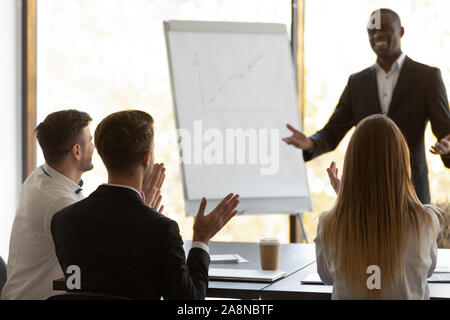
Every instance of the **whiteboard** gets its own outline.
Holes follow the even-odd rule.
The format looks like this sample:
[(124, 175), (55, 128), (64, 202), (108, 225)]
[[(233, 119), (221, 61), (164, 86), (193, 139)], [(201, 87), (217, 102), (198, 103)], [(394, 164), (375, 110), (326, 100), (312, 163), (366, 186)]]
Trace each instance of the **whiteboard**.
[(281, 139), (292, 134), (285, 128), (286, 122), (301, 129), (301, 123), (298, 108), (294, 65), (285, 24), (185, 21), (164, 21), (165, 35), (179, 143), (184, 195), (187, 215), (196, 215), (202, 196), (208, 199), (207, 210), (211, 210), (228, 193), (238, 193), (241, 199), (240, 210), (246, 213), (297, 213), (312, 210), (305, 165), (301, 151), (285, 144)]

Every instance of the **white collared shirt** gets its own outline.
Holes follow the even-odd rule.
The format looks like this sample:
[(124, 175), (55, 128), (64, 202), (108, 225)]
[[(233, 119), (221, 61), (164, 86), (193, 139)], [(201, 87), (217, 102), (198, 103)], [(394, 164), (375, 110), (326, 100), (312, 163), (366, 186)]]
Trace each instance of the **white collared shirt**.
[[(202, 242), (198, 241), (193, 241), (192, 244), (192, 248), (198, 248), (202, 249), (208, 253), (209, 255), (209, 246)], [(109, 186), (126, 188), (134, 191), (138, 194), (141, 199), (142, 199), (141, 193), (136, 189), (130, 186), (118, 184), (102, 184), (108, 186)], [(153, 209), (156, 210), (158, 209)]]
[(11, 234), (7, 270), (8, 279), (2, 291), (2, 299), (44, 299), (56, 293), (52, 288), (52, 281), (64, 277), (55, 253), (55, 248), (50, 228), (53, 215), (60, 210), (84, 198), (80, 186), (46, 164), (33, 171), (23, 184), (21, 190), (19, 203), (16, 213)]
[(390, 72), (386, 72), (377, 62), (375, 65), (377, 76), (377, 80), (379, 99), (382, 111), (385, 116), (388, 113), (389, 109), (397, 82), (402, 68), (406, 57), (406, 53), (402, 53), (398, 59), (394, 63), (391, 68)]

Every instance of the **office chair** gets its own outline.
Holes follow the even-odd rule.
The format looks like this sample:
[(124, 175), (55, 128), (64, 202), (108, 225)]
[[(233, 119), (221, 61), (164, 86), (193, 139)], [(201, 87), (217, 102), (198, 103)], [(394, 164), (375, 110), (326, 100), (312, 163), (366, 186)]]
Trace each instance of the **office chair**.
[(47, 300), (61, 300), (59, 301), (66, 300), (117, 300), (131, 300), (128, 298), (104, 294), (93, 293), (89, 292), (67, 292), (65, 293), (59, 294), (48, 297)]
[(0, 255), (0, 295), (1, 293), (3, 288), (6, 282), (7, 278), (7, 270), (6, 265), (4, 261)]

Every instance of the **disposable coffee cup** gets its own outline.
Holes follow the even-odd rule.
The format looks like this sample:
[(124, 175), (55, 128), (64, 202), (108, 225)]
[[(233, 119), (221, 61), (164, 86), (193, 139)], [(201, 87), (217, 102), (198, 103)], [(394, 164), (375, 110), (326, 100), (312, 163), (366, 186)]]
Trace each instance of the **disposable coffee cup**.
[(262, 270), (277, 270), (279, 266), (280, 250), (280, 241), (276, 238), (264, 238), (259, 241), (260, 258), (261, 266)]

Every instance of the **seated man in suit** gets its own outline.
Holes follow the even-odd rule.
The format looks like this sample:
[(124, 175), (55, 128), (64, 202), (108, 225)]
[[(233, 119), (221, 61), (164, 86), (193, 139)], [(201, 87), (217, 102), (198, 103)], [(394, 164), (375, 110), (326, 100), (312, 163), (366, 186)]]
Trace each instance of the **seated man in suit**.
[(95, 145), (108, 171), (108, 184), (101, 185), (87, 198), (56, 213), (51, 224), (51, 228), (58, 259), (65, 273), (70, 265), (78, 265), (80, 272), (81, 291), (114, 295), (138, 299), (204, 299), (208, 283), (208, 271), (210, 260), (208, 252), (208, 242), (237, 212), (238, 195), (228, 194), (214, 210), (205, 216), (206, 199), (202, 199), (198, 213), (194, 223), (193, 243), (186, 262), (182, 241), (177, 223), (146, 205), (140, 191), (145, 177), (151, 173), (153, 165), (153, 118), (143, 111), (123, 111), (109, 115), (98, 126), (95, 132)]

